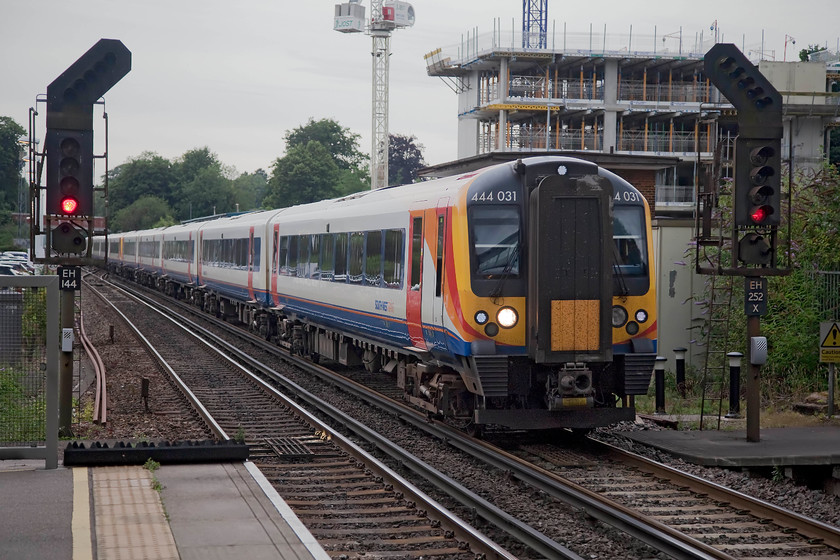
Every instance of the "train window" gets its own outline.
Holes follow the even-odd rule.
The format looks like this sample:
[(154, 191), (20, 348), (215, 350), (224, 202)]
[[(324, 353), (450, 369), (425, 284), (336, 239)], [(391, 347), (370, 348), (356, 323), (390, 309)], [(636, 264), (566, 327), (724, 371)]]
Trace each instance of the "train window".
[(331, 234), (321, 234), (321, 257), (319, 263), (319, 267), (321, 275), (320, 278), (325, 281), (332, 281), (335, 272), (334, 265), (334, 236)]
[(349, 261), (348, 274), (349, 282), (358, 284), (362, 282), (363, 278), (364, 251), (365, 241), (365, 232), (354, 232), (350, 234), (349, 251)]
[(159, 254), (159, 242), (148, 240), (145, 241), (141, 241), (139, 245), (140, 252), (140, 256), (146, 258), (156, 258)]
[(364, 275), (366, 284), (371, 286), (380, 287), (382, 280), (382, 231), (369, 231), (366, 236), (365, 267)]
[(261, 246), (261, 237), (254, 237), (251, 244), (251, 270), (256, 272), (260, 272)]
[(297, 276), (299, 236), (291, 236), (287, 239), (289, 240), (288, 251), (288, 259), (287, 274), (290, 276)]
[(320, 235), (315, 234), (310, 236), (309, 267), (309, 278), (314, 279), (319, 279), (320, 275), (319, 263), (320, 261)]
[(347, 282), (347, 263), (348, 237), (347, 233), (339, 233), (335, 235), (335, 273), (334, 280), (340, 282)]
[(387, 230), (385, 234), (384, 269), (384, 281), (386, 287), (399, 289), (402, 285), (403, 255), (404, 235), (404, 230)]
[(411, 265), (411, 271), (410, 288), (413, 292), (420, 290), (421, 278), (422, 252), (423, 221), (421, 217), (416, 217), (413, 219), (412, 232)]
[(298, 252), (297, 271), (297, 276), (303, 278), (307, 278), (309, 274), (309, 235), (297, 235)]
[(279, 245), (278, 247), (279, 237), (279, 233), (275, 230), (273, 234), (272, 257), (272, 261), (271, 272), (278, 272), (278, 253)]
[(519, 208), (512, 206), (485, 206), (473, 206), (470, 213), (470, 221), (472, 238), (474, 275), (485, 278), (492, 278), (502, 276), (514, 278), (519, 276), (520, 262), (520, 217)]
[(284, 236), (280, 238), (280, 245), (278, 255), (279, 274), (288, 275), (289, 273), (289, 267), (287, 264), (287, 257), (289, 253), (289, 236)]
[(249, 263), (249, 238), (241, 238), (234, 241), (235, 249), (235, 257), (234, 266), (241, 270), (247, 270)]
[(645, 224), (643, 208), (639, 206), (614, 206), (613, 235), (615, 246), (615, 253), (616, 265), (623, 276), (644, 276), (647, 271), (647, 257)]

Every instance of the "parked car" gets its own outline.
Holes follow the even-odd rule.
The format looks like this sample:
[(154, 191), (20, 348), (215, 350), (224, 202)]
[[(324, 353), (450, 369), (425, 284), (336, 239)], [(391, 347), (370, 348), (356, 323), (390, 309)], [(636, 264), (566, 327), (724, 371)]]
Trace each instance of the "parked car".
[(14, 266), (6, 264), (0, 263), (0, 275), (5, 276), (21, 276), (26, 275), (28, 273), (17, 270)]

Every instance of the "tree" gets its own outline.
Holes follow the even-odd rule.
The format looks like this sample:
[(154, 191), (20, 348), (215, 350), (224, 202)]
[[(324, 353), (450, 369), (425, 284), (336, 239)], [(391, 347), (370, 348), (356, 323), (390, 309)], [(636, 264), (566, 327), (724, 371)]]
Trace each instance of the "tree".
[(155, 197), (166, 202), (171, 206), (178, 183), (176, 174), (170, 161), (152, 152), (145, 152), (136, 158), (131, 159), (109, 171), (109, 196), (110, 212), (113, 217), (122, 209), (127, 207), (144, 196)]
[(262, 169), (257, 169), (253, 174), (244, 173), (232, 181), (232, 186), (235, 204), (242, 211), (260, 208), (266, 193), (268, 178), (267, 173)]
[(109, 229), (114, 232), (133, 231), (171, 225), (175, 224), (172, 209), (166, 201), (154, 196), (142, 196), (136, 201), (115, 213), (110, 223)]
[(312, 140), (304, 145), (295, 145), (288, 149), (286, 155), (276, 160), (272, 167), (272, 174), (268, 182), (268, 192), (262, 205), (267, 208), (280, 208), (300, 204), (313, 202), (337, 196), (339, 194), (338, 187), (342, 174), (331, 153), (320, 142)]
[(426, 165), (422, 154), (423, 146), (415, 143), (417, 137), (389, 134), (389, 140), (388, 181), (389, 185), (397, 185), (417, 182), (417, 172)]
[(176, 211), (177, 217), (183, 220), (219, 213), (235, 212), (233, 182), (225, 176), (225, 171), (217, 156), (207, 146), (190, 150), (173, 163), (173, 169), (178, 181), (175, 190), (176, 197), (170, 200), (170, 204)]
[(799, 55), (800, 61), (806, 62), (810, 60), (810, 55), (819, 52), (827, 50), (826, 47), (821, 47), (815, 44), (814, 45), (810, 45), (806, 48), (800, 50)]
[(311, 117), (306, 124), (286, 132), (285, 139), (287, 152), (292, 148), (305, 145), (312, 141), (316, 141), (322, 144), (332, 157), (338, 168), (343, 169), (357, 169), (364, 164), (366, 157), (358, 148), (359, 135), (352, 133), (346, 128), (341, 127), (337, 122), (331, 119), (323, 119), (316, 121)]
[(840, 169), (840, 128), (832, 128), (830, 134), (829, 162)]
[(370, 189), (370, 176), (367, 168), (363, 169), (359, 169), (341, 170), (341, 177), (337, 186), (337, 196), (343, 196)]
[(178, 201), (174, 206), (177, 217), (183, 220), (235, 211), (234, 194), (231, 181), (223, 176), (220, 166), (212, 166), (200, 169), (190, 182), (181, 185), (179, 190), (180, 194)]
[(17, 211), (19, 196), (22, 185), (21, 171), (22, 167), (20, 138), (25, 135), (26, 131), (10, 117), (0, 116), (0, 210), (6, 209)]

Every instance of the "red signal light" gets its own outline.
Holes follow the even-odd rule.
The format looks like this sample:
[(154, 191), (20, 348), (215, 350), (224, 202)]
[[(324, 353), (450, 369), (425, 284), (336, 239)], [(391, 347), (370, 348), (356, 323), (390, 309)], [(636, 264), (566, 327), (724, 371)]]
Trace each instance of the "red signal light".
[(62, 213), (69, 215), (75, 214), (78, 207), (78, 201), (74, 198), (68, 197), (61, 200), (61, 209)]
[(772, 206), (764, 205), (754, 208), (750, 216), (753, 222), (760, 224), (764, 222), (773, 212)]

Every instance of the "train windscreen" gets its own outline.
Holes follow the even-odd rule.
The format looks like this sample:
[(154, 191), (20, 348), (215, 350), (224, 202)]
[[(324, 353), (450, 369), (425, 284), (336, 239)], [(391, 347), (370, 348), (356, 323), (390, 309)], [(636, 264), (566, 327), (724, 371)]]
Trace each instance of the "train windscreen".
[(510, 206), (479, 206), (472, 209), (470, 222), (472, 227), (474, 258), (474, 277), (485, 278), (497, 277), (502, 275), (513, 278), (518, 277), (520, 273), (520, 252), (519, 248), (520, 238), (520, 215), (518, 207)]

